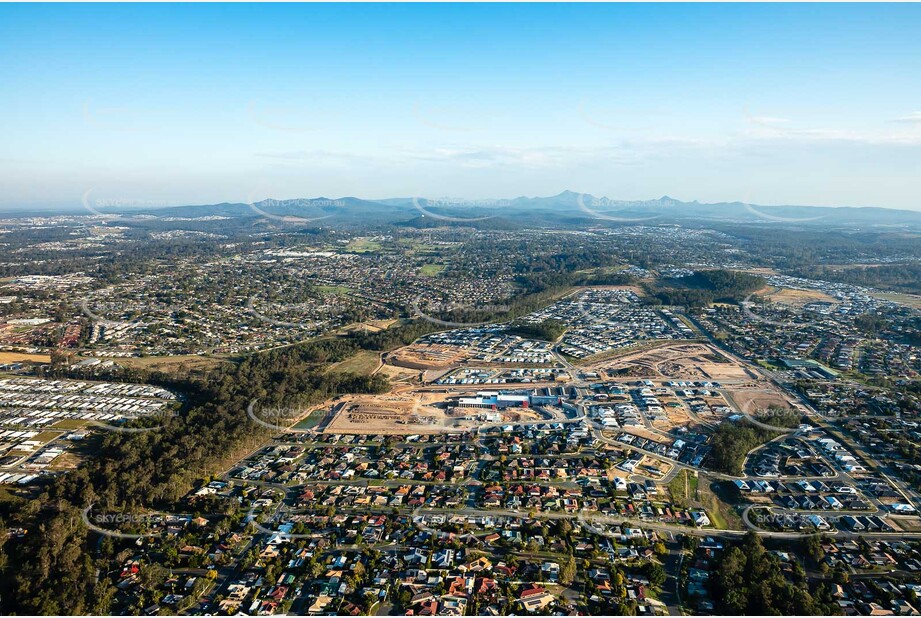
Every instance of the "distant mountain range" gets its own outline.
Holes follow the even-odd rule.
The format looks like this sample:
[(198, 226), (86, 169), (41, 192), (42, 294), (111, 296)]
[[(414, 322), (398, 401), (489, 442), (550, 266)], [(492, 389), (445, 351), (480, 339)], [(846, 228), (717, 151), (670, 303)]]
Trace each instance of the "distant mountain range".
[[(324, 197), (282, 200), (265, 200), (251, 204), (227, 203), (143, 209), (123, 209), (119, 213), (129, 216), (145, 216), (194, 218), (203, 217), (260, 217), (286, 222), (320, 223), (323, 222), (389, 223), (421, 227), (448, 225), (469, 225), (494, 228), (554, 225), (574, 226), (708, 222), (835, 226), (900, 226), (921, 227), (921, 212), (873, 207), (762, 206), (737, 202), (703, 203), (697, 201), (685, 202), (666, 196), (654, 200), (638, 201), (614, 200), (568, 191), (549, 197), (521, 197), (510, 199), (468, 201), (447, 199), (395, 198), (368, 200), (353, 197), (331, 198)], [(105, 208), (107, 214), (114, 210)]]

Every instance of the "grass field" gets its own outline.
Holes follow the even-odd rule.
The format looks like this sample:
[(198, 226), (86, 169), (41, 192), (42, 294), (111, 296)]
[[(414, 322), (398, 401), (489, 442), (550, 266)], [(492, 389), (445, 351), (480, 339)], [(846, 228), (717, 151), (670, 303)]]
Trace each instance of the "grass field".
[(378, 251), (383, 247), (380, 243), (367, 238), (355, 238), (348, 243), (346, 247), (347, 251), (355, 253), (369, 253)]
[(168, 372), (175, 371), (184, 366), (192, 371), (211, 369), (225, 362), (229, 362), (228, 357), (217, 356), (181, 355), (183, 356), (157, 356), (120, 358), (112, 359), (118, 364), (130, 367)]
[(921, 309), (921, 296), (899, 293), (887, 293), (872, 294), (874, 297), (894, 302), (917, 309)]
[(22, 502), (24, 499), (14, 494), (9, 487), (5, 486), (0, 486), (0, 504), (7, 503), (11, 503)]
[(295, 424), (294, 428), (299, 429), (311, 429), (317, 426), (327, 414), (327, 410), (324, 408), (311, 412), (307, 417)]
[(5, 352), (0, 352), (0, 364), (20, 362), (45, 363), (50, 363), (50, 355), (42, 354), (33, 354), (14, 352)]
[(347, 294), (351, 291), (349, 287), (343, 286), (317, 286), (316, 289), (319, 292), (323, 294), (328, 294), (343, 295)]
[(721, 529), (743, 529), (743, 524), (741, 518), (734, 510), (731, 505), (721, 499), (712, 491), (710, 479), (704, 479), (704, 482), (700, 483), (698, 487), (699, 501), (700, 505), (704, 508), (710, 517), (714, 526)]
[(696, 475), (692, 475), (686, 470), (682, 470), (668, 485), (670, 495), (672, 499), (676, 504), (685, 505), (690, 505), (696, 498), (698, 494), (699, 480)]
[(86, 426), (87, 422), (83, 420), (73, 419), (64, 419), (54, 423), (53, 427), (54, 429), (69, 430), (74, 430), (79, 429)]
[(363, 350), (344, 360), (333, 364), (327, 369), (328, 372), (349, 373), (354, 373), (362, 375), (369, 375), (379, 366), (379, 355), (376, 351)]
[(43, 431), (38, 434), (31, 439), (37, 441), (44, 443), (47, 443), (61, 435), (59, 432), (53, 431)]
[(420, 275), (432, 277), (436, 276), (445, 269), (445, 265), (441, 264), (424, 264), (420, 269)]
[(410, 250), (413, 254), (428, 254), (440, 252), (440, 248), (434, 245), (428, 244), (417, 239), (407, 238), (397, 240), (399, 244), (408, 246)]
[(835, 299), (827, 294), (816, 290), (804, 290), (780, 287), (776, 287), (762, 295), (771, 301), (789, 305), (799, 306), (816, 301), (834, 303)]
[(65, 452), (55, 459), (50, 466), (50, 469), (55, 470), (70, 470), (75, 468), (83, 461), (83, 457), (82, 457), (76, 453), (70, 452)]

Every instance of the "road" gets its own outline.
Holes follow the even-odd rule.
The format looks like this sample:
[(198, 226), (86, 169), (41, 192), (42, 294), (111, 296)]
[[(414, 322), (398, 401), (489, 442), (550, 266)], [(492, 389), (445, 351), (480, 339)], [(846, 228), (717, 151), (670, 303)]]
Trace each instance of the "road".
[(666, 573), (666, 579), (659, 599), (666, 604), (668, 614), (672, 616), (679, 616), (683, 615), (680, 587), (680, 573), (685, 554), (681, 543), (677, 541), (672, 541), (665, 544), (668, 551), (664, 561), (664, 569)]

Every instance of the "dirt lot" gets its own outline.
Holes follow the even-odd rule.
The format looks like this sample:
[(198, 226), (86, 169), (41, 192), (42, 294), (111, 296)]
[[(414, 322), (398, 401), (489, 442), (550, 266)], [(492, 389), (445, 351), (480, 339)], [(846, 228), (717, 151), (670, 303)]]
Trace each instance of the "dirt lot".
[(654, 479), (661, 479), (667, 475), (672, 469), (672, 464), (644, 454), (635, 469), (635, 474)]
[(500, 412), (500, 418), (487, 420), (484, 415), (498, 413), (487, 408), (457, 408), (457, 397), (473, 395), (469, 390), (446, 390), (426, 391), (407, 384), (397, 385), (390, 393), (382, 395), (345, 395), (313, 408), (311, 413), (333, 410), (332, 420), (322, 428), (322, 433), (374, 434), (391, 435), (469, 431), (481, 425), (544, 420), (545, 416), (532, 409), (522, 408), (509, 408)]
[(430, 433), (444, 430), (448, 420), (443, 409), (427, 405), (422, 397), (414, 397), (409, 395), (386, 394), (388, 395), (356, 395), (339, 398), (335, 403), (338, 411), (323, 431), (330, 433), (358, 433), (381, 434), (417, 433)]
[(921, 519), (915, 516), (903, 517), (891, 517), (888, 519), (889, 523), (894, 525), (898, 530), (915, 533), (921, 531)]
[[(668, 432), (679, 426), (686, 426), (690, 424), (692, 420), (688, 413), (687, 409), (683, 405), (680, 407), (672, 407), (666, 406), (664, 409), (667, 420), (657, 420), (653, 421), (653, 427), (660, 430)], [(674, 401), (674, 398), (669, 399)]]
[(344, 333), (348, 333), (356, 331), (377, 332), (388, 328), (400, 320), (394, 319), (389, 319), (385, 320), (375, 320), (350, 324), (338, 330), (337, 332)]
[[(657, 443), (658, 444), (667, 444), (671, 442), (669, 441), (661, 435), (640, 427), (632, 426), (624, 430), (624, 433), (628, 433)], [(625, 445), (625, 447), (629, 447), (629, 445)]]
[(589, 369), (606, 374), (609, 377), (617, 376), (620, 370), (630, 367), (630, 375), (640, 377), (722, 381), (751, 379), (754, 375), (748, 373), (745, 368), (727, 357), (708, 344), (696, 343), (675, 343), (645, 350), (641, 350), (612, 359), (600, 361), (591, 365)]
[(761, 410), (766, 410), (770, 407), (779, 407), (787, 409), (794, 409), (787, 397), (778, 391), (772, 388), (752, 388), (741, 387), (735, 388), (727, 389), (727, 393), (736, 407), (739, 409), (754, 413)]
[[(336, 410), (332, 419), (323, 429), (324, 433), (397, 435), (402, 434), (437, 433), (467, 431), (487, 422), (476, 417), (493, 411), (483, 408), (455, 408), (453, 404), (462, 393), (458, 391), (444, 392), (426, 392), (405, 386), (385, 395), (347, 395), (326, 403), (321, 408)], [(532, 410), (512, 408), (501, 412), (501, 422), (516, 422), (540, 420), (541, 416)]]
[(395, 351), (387, 357), (387, 362), (399, 366), (418, 369), (433, 369), (446, 368), (467, 358), (467, 354), (462, 348), (437, 344), (411, 344)]
[(420, 377), (421, 370), (399, 367), (393, 365), (383, 364), (377, 372), (377, 373), (390, 379), (391, 383), (405, 382), (414, 380), (418, 382)]

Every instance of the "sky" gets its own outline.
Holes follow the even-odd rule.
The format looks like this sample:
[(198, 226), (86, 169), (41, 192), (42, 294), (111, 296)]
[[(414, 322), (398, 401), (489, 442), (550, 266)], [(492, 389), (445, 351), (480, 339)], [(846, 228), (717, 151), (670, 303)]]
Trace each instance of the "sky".
[(89, 194), (97, 205), (151, 206), (324, 196), (460, 198), (477, 199), (548, 195), (570, 190), (618, 199), (651, 199), (666, 195), (687, 201), (921, 208), (921, 4), (801, 4), (569, 4), (380, 4), (26, 5), (0, 4), (0, 208), (79, 207)]

